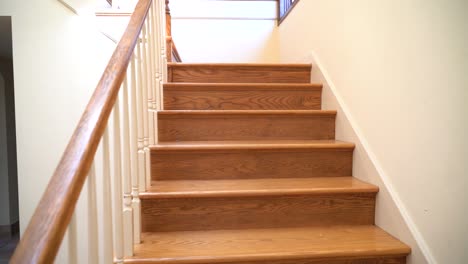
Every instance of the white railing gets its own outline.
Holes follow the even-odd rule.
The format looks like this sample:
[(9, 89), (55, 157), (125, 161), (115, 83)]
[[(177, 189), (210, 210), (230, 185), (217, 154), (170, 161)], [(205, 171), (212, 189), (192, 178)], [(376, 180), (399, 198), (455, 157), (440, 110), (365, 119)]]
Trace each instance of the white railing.
[[(140, 242), (141, 224), (141, 208), (139, 195), (151, 184), (149, 147), (157, 142), (157, 137), (155, 125), (156, 111), (161, 109), (162, 101), (162, 86), (167, 74), (165, 23), (165, 0), (139, 0), (126, 32), (122, 38), (85, 112), (29, 225), (11, 261), (13, 263), (50, 263), (55, 259), (57, 263), (122, 263), (125, 258), (133, 255), (133, 245)], [(133, 43), (131, 33), (140, 35)], [(67, 228), (67, 239), (63, 238)], [(126, 58), (125, 52), (131, 52)], [(82, 190), (86, 180), (86, 187)]]

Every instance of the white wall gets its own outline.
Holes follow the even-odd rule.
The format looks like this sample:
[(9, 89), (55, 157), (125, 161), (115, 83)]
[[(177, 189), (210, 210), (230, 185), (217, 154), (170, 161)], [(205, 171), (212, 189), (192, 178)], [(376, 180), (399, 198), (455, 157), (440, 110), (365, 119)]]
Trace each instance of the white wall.
[[(411, 245), (415, 251), (410, 261), (414, 263), (465, 263), (467, 258), (468, 230), (467, 225), (468, 201), (466, 193), (468, 164), (468, 114), (466, 103), (468, 99), (468, 76), (466, 72), (468, 65), (468, 32), (466, 14), (468, 2), (461, 0), (440, 1), (432, 0), (365, 0), (355, 1), (333, 0), (326, 1), (309, 0), (301, 1), (279, 28), (280, 60), (289, 62), (303, 59), (314, 53), (325, 71), (346, 117), (340, 124), (350, 123), (348, 129), (354, 128), (351, 134), (341, 128), (341, 132), (337, 131), (337, 138), (360, 140), (357, 145), (363, 147), (355, 159), (355, 176), (374, 182), (385, 182), (378, 199), (377, 224)], [(375, 164), (367, 163), (366, 156)]]
[(75, 15), (57, 1), (48, 1), (34, 0), (26, 1), (4, 0), (0, 2), (0, 15), (12, 16), (13, 34), (13, 51), (15, 90), (18, 167), (20, 211), (20, 221), (23, 232), (40, 198), (91, 95), (115, 46), (112, 42), (96, 30), (94, 25), (83, 18)]
[(276, 20), (276, 1), (219, 1), (197, 0), (172, 0), (170, 5), (172, 17), (172, 35), (183, 62), (279, 62)]

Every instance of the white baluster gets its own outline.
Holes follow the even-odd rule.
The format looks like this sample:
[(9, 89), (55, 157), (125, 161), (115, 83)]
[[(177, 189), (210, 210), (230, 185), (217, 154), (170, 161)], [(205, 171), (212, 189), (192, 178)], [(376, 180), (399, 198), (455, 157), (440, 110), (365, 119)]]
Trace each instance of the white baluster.
[(152, 17), (151, 16), (151, 12), (149, 12), (143, 30), (145, 37), (146, 51), (145, 58), (148, 62), (147, 73), (149, 86), (147, 87), (148, 101), (148, 113), (149, 145), (155, 145), (155, 139), (154, 135), (155, 131), (154, 126), (154, 112), (153, 103), (155, 100), (153, 90), (154, 85), (155, 87), (154, 63), (152, 42), (151, 39), (152, 37), (150, 29), (151, 21)]
[(68, 263), (73, 264), (77, 264), (78, 262), (78, 244), (77, 239), (78, 241), (77, 235), (77, 231), (76, 212), (76, 208), (73, 214), (68, 227)]
[(137, 113), (136, 76), (135, 63), (135, 58), (133, 55), (131, 62), (131, 104), (132, 109), (131, 112), (132, 116), (131, 129), (131, 142), (130, 149), (131, 153), (132, 183), (132, 196), (133, 218), (133, 231), (134, 243), (140, 243), (141, 221), (140, 223), (141, 204), (139, 196), (139, 184), (138, 155), (138, 145), (137, 147), (138, 140)]
[(113, 128), (114, 150), (113, 148), (114, 158), (113, 162), (114, 168), (113, 182), (114, 188), (113, 187), (114, 206), (114, 253), (115, 263), (123, 263), (123, 215), (122, 184), (121, 161), (122, 163), (121, 154), (120, 112), (119, 101), (118, 97), (113, 108), (113, 122), (114, 128)]
[(109, 138), (109, 133), (107, 127), (102, 140), (103, 162), (103, 187), (102, 191), (103, 199), (103, 234), (104, 238), (103, 249), (103, 263), (113, 263), (113, 247), (112, 216), (111, 178), (110, 171)]
[(96, 174), (94, 162), (91, 166), (87, 181), (88, 197), (87, 205), (88, 213), (88, 259), (87, 263), (91, 264), (95, 264), (99, 263), (98, 257), (99, 255), (99, 248), (98, 219), (97, 210), (96, 187)]
[(149, 139), (148, 100), (148, 90), (151, 85), (151, 81), (149, 77), (148, 70), (149, 64), (147, 60), (146, 47), (146, 31), (143, 25), (143, 31), (141, 36), (142, 42), (138, 43), (137, 48), (139, 53), (141, 68), (140, 77), (142, 81), (142, 86), (139, 88), (142, 101), (141, 102), (141, 106), (143, 113), (142, 117), (143, 121), (143, 148), (145, 160), (145, 179), (141, 184), (145, 183), (145, 191), (150, 185), (150, 169), (149, 146)]
[(123, 216), (124, 234), (123, 232), (124, 244), (124, 257), (133, 256), (133, 210), (132, 206), (131, 185), (132, 187), (131, 178), (131, 172), (130, 161), (131, 157), (130, 150), (130, 135), (129, 130), (130, 124), (129, 115), (129, 111), (128, 104), (129, 106), (128, 93), (128, 81), (126, 76), (122, 86), (123, 123), (123, 191), (124, 193), (123, 197), (124, 201)]
[(156, 96), (155, 107), (156, 109), (160, 110), (162, 109), (161, 98), (162, 82), (163, 84), (162, 75), (162, 67), (161, 44), (161, 38), (164, 38), (165, 42), (165, 35), (163, 30), (165, 30), (161, 25), (160, 12), (156, 9), (159, 9), (163, 1), (159, 1), (157, 5), (153, 5), (150, 11), (152, 14), (153, 20), (152, 27), (153, 33), (152, 31), (153, 42), (155, 46), (155, 53), (154, 57), (156, 61), (156, 81), (155, 92)]
[(152, 56), (154, 65), (153, 72), (153, 78), (155, 81), (155, 85), (152, 87), (153, 89), (154, 98), (152, 104), (153, 105), (152, 118), (154, 121), (154, 139), (155, 143), (158, 142), (158, 126), (156, 116), (156, 110), (160, 110), (162, 108), (159, 102), (161, 86), (160, 63), (161, 60), (159, 52), (159, 36), (160, 28), (157, 27), (157, 23), (158, 19), (156, 11), (155, 11), (158, 6), (154, 1), (150, 11), (151, 18), (150, 29), (150, 40), (153, 52), (151, 56)]
[(146, 174), (145, 176), (146, 169), (145, 162), (146, 160), (144, 148), (144, 103), (143, 94), (142, 90), (144, 89), (143, 82), (144, 78), (142, 78), (141, 62), (141, 58), (140, 45), (136, 45), (136, 53), (140, 61), (137, 62), (137, 86), (135, 87), (137, 96), (137, 116), (138, 130), (137, 128), (138, 134), (138, 164), (139, 174), (138, 172), (139, 178), (139, 191), (141, 192), (145, 191)]
[[(164, 32), (160, 35), (164, 37), (160, 38), (162, 39), (161, 44), (162, 42), (162, 72), (162, 83), (168, 82), (167, 81), (167, 55), (166, 50), (167, 52), (166, 42), (165, 37), (166, 39), (166, 29), (165, 31), (166, 25), (165, 2), (166, 1), (161, 1), (161, 9), (160, 13), (162, 14), (161, 17), (161, 24), (162, 32)], [(161, 96), (160, 101), (162, 105), (163, 92), (162, 88), (161, 91)]]

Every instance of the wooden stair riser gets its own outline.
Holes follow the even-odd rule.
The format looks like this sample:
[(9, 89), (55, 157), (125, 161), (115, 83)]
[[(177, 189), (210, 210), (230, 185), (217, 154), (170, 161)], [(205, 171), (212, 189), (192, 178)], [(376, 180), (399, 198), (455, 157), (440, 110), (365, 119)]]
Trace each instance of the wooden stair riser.
[(221, 114), (217, 113), (209, 114), (178, 114), (176, 110), (175, 112), (159, 112), (158, 117), (158, 133), (160, 142), (171, 141), (200, 141), (243, 140), (294, 140), (298, 139), (327, 140), (334, 139), (335, 135), (335, 113), (326, 112), (323, 114), (258, 114), (254, 113), (250, 114), (243, 114), (231, 113)]
[(243, 179), (266, 178), (294, 178), (347, 176), (352, 175), (352, 149), (316, 149), (296, 151), (278, 150), (219, 150), (189, 151), (160, 151), (152, 149), (151, 154), (151, 170), (152, 180), (191, 180), (202, 179), (206, 180), (215, 179)]
[(302, 64), (277, 65), (225, 64), (169, 64), (168, 65), (168, 84), (164, 84), (163, 111), (157, 112), (158, 143), (151, 147), (150, 160), (152, 185), (144, 193), (140, 193), (141, 205), (142, 243), (135, 245), (134, 256), (126, 258), (124, 263), (194, 264), (404, 264), (411, 249), (374, 225), (375, 204), (378, 187), (351, 178), (354, 144), (334, 140), (336, 111), (320, 111), (322, 86), (310, 84), (311, 66)]
[(142, 232), (187, 231), (223, 229), (241, 229), (314, 226), (323, 225), (374, 225), (375, 193), (352, 193), (347, 194), (276, 196), (232, 197), (188, 198), (162, 198), (142, 199)]
[(310, 83), (311, 77), (311, 65), (289, 65), (285, 66), (279, 65), (263, 65), (233, 64), (229, 65), (209, 64), (168, 64), (168, 82), (212, 83)]
[(248, 85), (241, 86), (229, 85), (216, 86), (216, 84), (211, 85), (205, 84), (193, 84), (189, 85), (179, 84), (166, 84), (164, 87), (164, 109), (167, 110), (289, 110), (321, 110), (321, 85), (305, 87), (300, 87), (288, 85), (282, 86), (273, 86), (262, 85), (258, 86)]

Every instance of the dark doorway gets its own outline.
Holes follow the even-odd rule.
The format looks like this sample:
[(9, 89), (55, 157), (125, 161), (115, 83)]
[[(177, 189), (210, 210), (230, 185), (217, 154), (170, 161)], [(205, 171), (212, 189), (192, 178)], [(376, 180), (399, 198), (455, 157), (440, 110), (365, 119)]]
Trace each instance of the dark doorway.
[(0, 263), (7, 263), (18, 241), (19, 229), (18, 185), (17, 168), (16, 143), (15, 108), (14, 91), (13, 68), (12, 35), (12, 28), (11, 17), (4, 16), (0, 16)]

